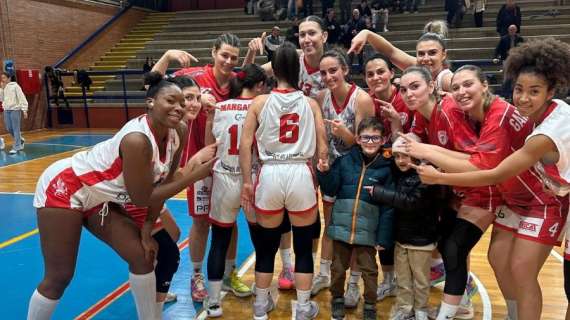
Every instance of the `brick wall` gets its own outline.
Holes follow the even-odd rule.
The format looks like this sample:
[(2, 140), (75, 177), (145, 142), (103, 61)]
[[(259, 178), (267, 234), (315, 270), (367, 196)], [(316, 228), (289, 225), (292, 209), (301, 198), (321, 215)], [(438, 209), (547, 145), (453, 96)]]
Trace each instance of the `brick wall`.
[[(8, 57), (13, 59), (17, 69), (29, 68), (42, 70), (44, 66), (54, 64), (58, 61), (118, 12), (119, 8), (105, 5), (95, 4), (80, 0), (0, 0), (0, 58)], [(84, 68), (92, 64), (105, 52), (117, 43), (135, 25), (146, 15), (146, 12), (135, 8), (130, 10), (87, 47), (70, 60), (64, 67), (72, 69), (80, 67)], [(29, 97), (31, 110), (29, 119), (22, 124), (23, 131), (45, 127), (45, 93), (36, 97)], [(0, 122), (0, 133), (5, 133), (3, 126)]]

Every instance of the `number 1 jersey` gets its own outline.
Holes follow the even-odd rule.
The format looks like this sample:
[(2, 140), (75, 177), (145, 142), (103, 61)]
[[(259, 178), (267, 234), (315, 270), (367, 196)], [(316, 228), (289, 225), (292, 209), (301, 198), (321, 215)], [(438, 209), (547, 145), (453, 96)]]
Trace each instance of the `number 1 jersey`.
[(267, 99), (263, 108), (258, 117), (259, 126), (256, 132), (256, 138), (260, 160), (264, 162), (270, 161), (289, 162), (305, 161), (313, 157), (316, 147), (316, 132), (314, 116), (310, 106), (308, 98), (300, 91), (273, 90)]

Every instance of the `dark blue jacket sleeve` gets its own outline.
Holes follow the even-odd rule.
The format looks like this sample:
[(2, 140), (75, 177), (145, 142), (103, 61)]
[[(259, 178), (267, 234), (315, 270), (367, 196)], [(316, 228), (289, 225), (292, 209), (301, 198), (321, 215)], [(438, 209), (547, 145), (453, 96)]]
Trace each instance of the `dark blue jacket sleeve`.
[(318, 182), (322, 193), (328, 196), (332, 197), (336, 197), (340, 188), (341, 184), (341, 172), (342, 162), (343, 158), (341, 157), (334, 162), (329, 171), (323, 173), (317, 170), (316, 169)]

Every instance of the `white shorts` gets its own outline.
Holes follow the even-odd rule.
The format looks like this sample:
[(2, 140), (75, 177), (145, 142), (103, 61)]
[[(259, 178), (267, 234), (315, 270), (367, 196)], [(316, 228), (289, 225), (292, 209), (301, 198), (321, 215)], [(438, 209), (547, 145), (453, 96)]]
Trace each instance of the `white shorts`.
[(559, 246), (562, 241), (565, 217), (555, 217), (547, 216), (547, 218), (534, 216), (526, 216), (520, 215), (506, 206), (502, 206), (497, 209), (494, 225), (500, 228), (513, 232), (518, 237), (548, 245)]
[(212, 178), (213, 177), (209, 176), (192, 184), (187, 188), (187, 199), (189, 215), (194, 218), (207, 218), (209, 213), (210, 199), (212, 183)]
[(290, 214), (301, 214), (306, 213), (317, 207), (316, 181), (313, 172), (308, 163), (298, 163), (267, 163), (262, 165), (260, 169), (254, 190), (255, 196), (255, 209), (258, 214), (276, 214), (281, 213), (286, 208)]
[(212, 223), (224, 227), (231, 227), (235, 223), (240, 207), (241, 207), (240, 202), (241, 191), (243, 182), (242, 175), (218, 173), (220, 172), (213, 172), (212, 185), (210, 204), (209, 218)]
[(84, 216), (88, 216), (100, 210), (105, 201), (97, 198), (94, 193), (84, 186), (71, 168), (71, 158), (66, 158), (55, 162), (48, 167), (42, 174), (38, 180), (34, 197), (33, 204), (35, 208), (55, 208), (72, 209), (82, 212)]

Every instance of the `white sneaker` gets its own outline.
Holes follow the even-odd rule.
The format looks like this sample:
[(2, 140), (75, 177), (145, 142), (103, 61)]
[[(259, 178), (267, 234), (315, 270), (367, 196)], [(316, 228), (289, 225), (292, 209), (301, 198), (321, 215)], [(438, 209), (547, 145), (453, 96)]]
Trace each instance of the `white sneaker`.
[(9, 152), (10, 155), (14, 155), (18, 153), (18, 151), (14, 149), (11, 149)]
[(360, 291), (357, 283), (349, 283), (347, 287), (347, 289), (344, 296), (345, 303), (345, 307), (348, 308), (356, 308), (360, 299)]
[[(414, 313), (410, 311), (409, 311), (405, 308), (399, 308), (396, 306), (394, 306), (391, 311), (390, 318), (388, 319), (393, 320), (413, 320), (414, 318)], [(427, 311), (426, 314), (427, 316)]]
[(387, 297), (392, 296), (396, 296), (396, 282), (395, 280), (387, 282), (383, 282), (378, 285), (377, 294), (377, 301), (381, 301)]
[(415, 313), (415, 320), (428, 320), (428, 312), (424, 310), (416, 310)]
[(469, 299), (468, 301), (464, 301), (460, 304), (455, 316), (455, 319), (461, 319), (466, 320), (473, 319), (474, 317), (474, 309), (471, 300)]
[(319, 312), (319, 307), (317, 303), (313, 301), (309, 301), (308, 306), (301, 306), (301, 305), (297, 303), (296, 305), (295, 320), (304, 320), (315, 319), (317, 316)]
[(5, 148), (5, 142), (3, 138), (0, 138), (0, 150), (4, 150)]
[(207, 314), (208, 318), (213, 318), (220, 317), (223, 315), (223, 311), (222, 308), (220, 304), (209, 304), (208, 302), (206, 309)]
[(253, 308), (254, 310), (253, 315), (253, 319), (256, 320), (267, 320), (268, 318), (268, 313), (273, 310), (275, 306), (272, 298), (269, 296), (265, 305), (258, 304), (257, 301), (254, 301)]
[(330, 287), (330, 283), (331, 281), (330, 276), (322, 275), (323, 274), (318, 274), (313, 278), (311, 291), (311, 295), (316, 295), (320, 291), (323, 289), (328, 288)]

